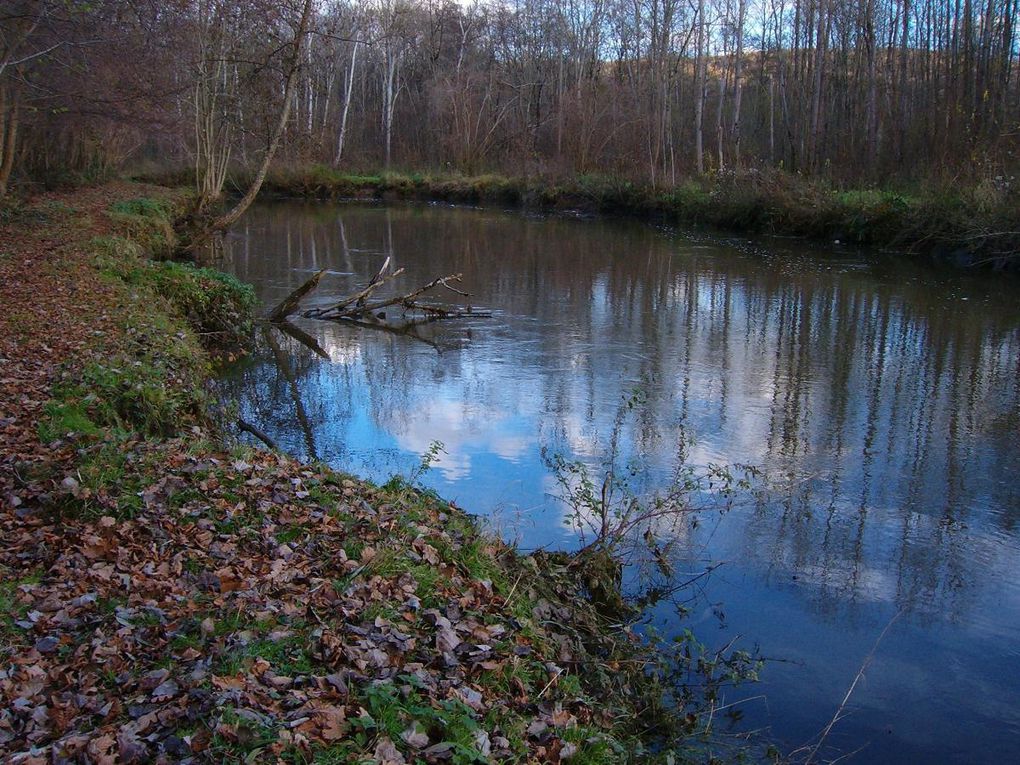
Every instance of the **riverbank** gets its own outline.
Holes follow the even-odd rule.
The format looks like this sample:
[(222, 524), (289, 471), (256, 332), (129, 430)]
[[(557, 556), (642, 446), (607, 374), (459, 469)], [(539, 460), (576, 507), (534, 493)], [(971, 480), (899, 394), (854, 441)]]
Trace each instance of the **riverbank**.
[[(2, 448), (0, 535), (0, 750), (9, 762), (89, 761), (317, 762), (654, 761), (703, 742), (697, 693), (670, 680), (691, 668), (653, 654), (595, 612), (563, 557), (521, 557), (497, 540), (484, 536), (461, 510), (398, 479), (380, 487), (274, 453), (234, 446), (213, 421), (205, 384), (215, 354), (230, 354), (255, 308), (251, 289), (215, 271), (149, 259), (175, 249), (173, 222), (189, 202), (184, 194), (152, 186), (113, 184), (6, 208), (0, 221), (0, 294), (7, 309), (0, 318), (0, 441)], [(678, 645), (678, 655), (697, 664), (697, 646)], [(737, 668), (715, 663), (711, 670), (730, 678)]]
[(757, 234), (789, 236), (873, 247), (908, 255), (932, 258), (968, 267), (1016, 268), (1020, 251), (1020, 201), (1010, 180), (992, 181), (971, 189), (960, 188), (909, 194), (876, 189), (840, 190), (821, 182), (778, 172), (727, 173), (699, 180), (689, 179), (674, 187), (656, 189), (605, 176), (582, 176), (568, 181), (488, 175), (474, 176), (394, 173), (350, 174), (319, 166), (276, 169), (266, 181), (263, 193), (324, 199), (363, 198), (434, 200), (468, 204), (492, 204), (548, 210), (578, 210), (591, 213), (620, 214)]

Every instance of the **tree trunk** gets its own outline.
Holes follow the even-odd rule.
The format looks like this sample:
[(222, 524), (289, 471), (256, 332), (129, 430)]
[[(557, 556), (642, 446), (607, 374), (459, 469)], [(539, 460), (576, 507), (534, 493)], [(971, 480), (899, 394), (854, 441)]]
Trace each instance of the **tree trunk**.
[(867, 155), (870, 180), (874, 179), (879, 154), (878, 141), (877, 84), (877, 41), (875, 33), (875, 9), (874, 0), (869, 0), (866, 9), (866, 36), (868, 76), (866, 114), (867, 126)]
[(821, 167), (822, 139), (824, 120), (824, 103), (825, 75), (827, 59), (829, 15), (828, 1), (823, 0), (818, 9), (816, 40), (813, 79), (813, 90), (811, 104), (811, 120), (808, 163), (812, 169), (817, 170)]
[(339, 167), (342, 157), (346, 135), (347, 122), (353, 89), (353, 84), (357, 54), (359, 43), (356, 39), (353, 44), (350, 67), (345, 88), (345, 98), (344, 107), (342, 112), (336, 152), (334, 160), (334, 166)]
[(239, 219), (253, 202), (266, 178), (274, 156), (279, 146), (289, 115), (300, 62), (303, 42), (307, 34), (312, 10), (313, 0), (304, 0), (302, 13), (286, 68), (287, 76), (280, 115), (270, 144), (257, 174), (245, 195), (230, 211), (216, 219), (210, 226), (210, 231), (223, 231)]
[(717, 103), (716, 126), (717, 151), (718, 169), (721, 170), (724, 168), (724, 139), (725, 135), (723, 114), (726, 91), (726, 71), (718, 79), (718, 98)]
[(704, 174), (703, 119), (705, 95), (705, 37), (704, 22), (705, 0), (699, 0), (697, 20), (696, 67), (695, 107), (695, 150), (697, 171), (700, 176)]
[(736, 45), (734, 69), (734, 86), (733, 111), (731, 129), (733, 148), (733, 164), (739, 168), (740, 162), (741, 127), (742, 77), (743, 57), (744, 53), (743, 42), (746, 11), (746, 0), (739, 0), (737, 21), (735, 33), (736, 37)]
[(221, 102), (227, 90), (228, 61), (227, 31), (223, 19), (215, 14), (208, 3), (200, 3), (198, 7), (200, 52), (194, 90), (195, 132), (195, 179), (198, 196), (198, 210), (204, 210), (210, 204), (221, 197), (231, 156), (231, 124), (225, 117), (226, 106)]
[(385, 57), (383, 108), (385, 166), (388, 170), (391, 164), (392, 142), (392, 133), (395, 105), (398, 92), (396, 85), (396, 78), (402, 53), (400, 50), (394, 52), (390, 50), (388, 41)]
[(17, 90), (8, 95), (7, 88), (1, 88), (0, 93), (0, 136), (3, 140), (0, 144), (0, 200), (6, 196), (9, 186), (9, 181), (13, 170), (14, 164), (17, 135), (19, 125), (20, 99)]

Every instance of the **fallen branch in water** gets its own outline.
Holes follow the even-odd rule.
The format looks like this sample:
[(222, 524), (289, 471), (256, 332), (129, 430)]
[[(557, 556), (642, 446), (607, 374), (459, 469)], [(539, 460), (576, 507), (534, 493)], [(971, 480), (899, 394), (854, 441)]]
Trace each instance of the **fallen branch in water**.
[[(363, 289), (328, 306), (308, 309), (301, 313), (302, 317), (329, 321), (348, 322), (358, 325), (411, 336), (419, 339), (412, 330), (418, 327), (440, 321), (473, 317), (490, 318), (492, 312), (475, 310), (471, 305), (461, 308), (448, 307), (419, 302), (418, 297), (441, 286), (461, 296), (470, 297), (470, 294), (452, 285), (461, 281), (462, 274), (451, 274), (437, 278), (406, 293), (393, 297), (368, 301), (374, 292), (404, 272), (402, 268), (384, 276), (391, 260), (389, 256)], [(287, 296), (269, 315), (269, 321), (280, 325), (289, 316), (296, 313), (303, 298), (318, 287), (323, 269)], [(395, 321), (388, 318), (385, 309), (396, 306), (401, 308), (401, 319)]]
[(382, 265), (363, 290), (349, 297), (343, 299), (332, 307), (332, 310), (342, 310), (353, 304), (360, 308), (364, 306), (365, 301), (370, 294), (382, 285), (403, 273), (403, 268), (398, 269), (394, 272), (385, 277), (381, 276), (390, 263), (390, 257), (387, 257)]
[(242, 432), (246, 432), (252, 435), (267, 445), (271, 450), (278, 450), (278, 445), (271, 438), (258, 428), (242, 419), (238, 417), (237, 422), (238, 429)]
[(902, 608), (891, 618), (876, 640), (871, 650), (863, 660), (859, 669), (832, 718), (820, 733), (817, 740), (813, 745), (807, 744), (791, 752), (787, 760), (791, 762), (800, 762), (800, 756), (806, 752), (803, 761), (806, 765), (811, 765), (816, 762), (815, 758), (834, 727), (844, 716), (844, 711), (857, 686), (862, 679), (883, 640), (890, 629), (903, 613)]
[(321, 269), (288, 295), (285, 299), (278, 304), (268, 316), (269, 321), (275, 323), (279, 323), (283, 321), (297, 310), (303, 297), (315, 289), (316, 289), (326, 269)]
[[(405, 294), (371, 303), (358, 300), (353, 307), (349, 307), (353, 300), (346, 299), (331, 307), (322, 309), (310, 309), (304, 312), (304, 317), (331, 320), (350, 318), (361, 318), (368, 314), (375, 314), (383, 309), (400, 304), (405, 310), (417, 310), (442, 318), (451, 318), (473, 312), (469, 305), (468, 310), (457, 312), (445, 311), (439, 307), (415, 302), (415, 298), (441, 285), (451, 289), (449, 282), (460, 281), (461, 273), (437, 278)], [(458, 291), (459, 294), (468, 295), (468, 293)]]

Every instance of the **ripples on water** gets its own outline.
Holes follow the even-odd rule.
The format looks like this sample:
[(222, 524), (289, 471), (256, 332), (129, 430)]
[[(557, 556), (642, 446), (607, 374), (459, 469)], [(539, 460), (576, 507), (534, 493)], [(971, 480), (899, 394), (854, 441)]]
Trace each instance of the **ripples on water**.
[(776, 485), (769, 498), (687, 527), (682, 541), (689, 568), (723, 559), (684, 624), (664, 604), (650, 615), (661, 629), (692, 627), (705, 642), (723, 644), (735, 634), (773, 658), (762, 684), (744, 693), (768, 698), (746, 703), (744, 728), (766, 725), (785, 748), (803, 743), (827, 723), (877, 636), (895, 613), (902, 611), (829, 743), (842, 752), (868, 744), (861, 761), (999, 762), (1020, 760), (1020, 712), (1015, 682), (1020, 676), (1020, 540), (1020, 310), (1016, 280), (949, 272), (830, 247), (814, 250), (789, 242), (692, 236), (636, 223), (534, 216), (441, 206), (383, 207), (277, 203), (256, 207), (232, 236), (225, 268), (255, 285), (266, 305), (275, 303), (318, 268), (330, 268), (315, 300), (354, 291), (390, 255), (408, 287), (459, 271), (476, 304), (496, 310), (495, 319), (433, 326), (429, 344), (363, 329), (299, 321), (328, 353), (328, 362), (286, 336), (272, 332), (257, 354), (228, 371), (221, 385), (242, 411), (294, 454), (378, 479), (410, 471), (435, 439), (447, 450), (425, 480), (442, 494), (492, 521), (524, 547), (573, 545), (552, 476), (540, 457), (542, 447), (595, 464), (604, 456), (621, 401), (640, 385), (642, 402), (624, 424), (620, 458), (641, 460), (645, 487), (666, 481), (687, 438), (691, 462), (757, 463)]

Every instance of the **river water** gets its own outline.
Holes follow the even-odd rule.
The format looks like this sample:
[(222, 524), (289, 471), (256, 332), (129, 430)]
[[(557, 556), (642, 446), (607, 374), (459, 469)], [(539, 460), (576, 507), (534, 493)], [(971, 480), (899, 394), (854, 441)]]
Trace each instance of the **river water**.
[[(667, 635), (689, 627), (710, 648), (731, 642), (769, 658), (760, 683), (729, 692), (726, 703), (743, 699), (735, 731), (762, 729), (785, 752), (807, 743), (830, 721), (867, 655), (874, 656), (823, 749), (828, 758), (862, 749), (854, 762), (1020, 762), (1020, 281), (951, 271), (843, 248), (685, 233), (637, 222), (431, 205), (388, 206), (274, 202), (255, 207), (230, 236), (224, 268), (255, 286), (264, 304), (274, 304), (319, 268), (330, 269), (310, 304), (357, 290), (388, 256), (405, 274), (394, 288), (409, 288), (449, 273), (461, 273), (472, 302), (495, 316), (426, 326), (418, 339), (355, 327), (297, 319), (329, 359), (274, 331), (252, 356), (227, 369), (220, 388), (242, 413), (293, 454), (380, 481), (395, 473), (410, 477), (434, 440), (445, 450), (420, 479), (525, 548), (578, 545), (545, 452), (598, 467), (615, 445), (619, 461), (640, 465), (636, 490), (666, 485), (677, 464), (754, 464), (768, 480), (768, 488), (722, 512), (709, 508), (677, 530), (675, 553), (686, 575), (722, 563), (687, 592), (683, 619), (666, 600), (651, 608), (648, 620)], [(465, 299), (441, 290), (435, 298), (455, 304)]]

